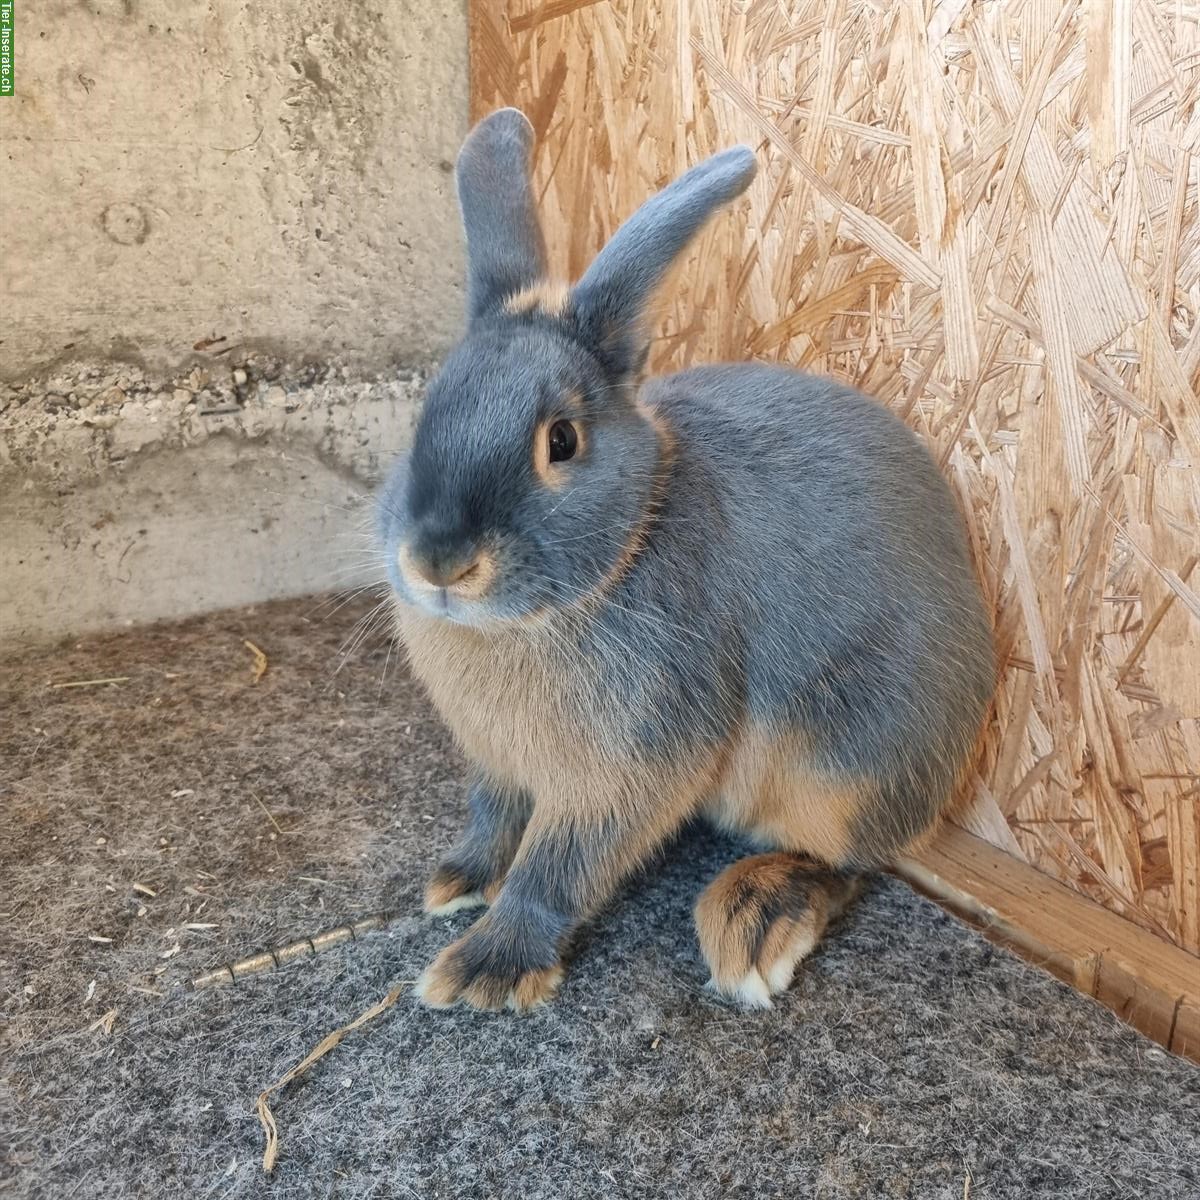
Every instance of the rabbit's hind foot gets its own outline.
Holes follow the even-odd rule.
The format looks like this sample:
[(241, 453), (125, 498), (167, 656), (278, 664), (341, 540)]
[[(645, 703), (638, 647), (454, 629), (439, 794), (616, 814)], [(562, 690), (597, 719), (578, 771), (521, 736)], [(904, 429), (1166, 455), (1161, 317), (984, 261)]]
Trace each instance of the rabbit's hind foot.
[(747, 858), (728, 867), (703, 891), (694, 912), (702, 952), (711, 971), (710, 989), (747, 1007), (771, 1008), (773, 997), (788, 988), (798, 965), (816, 947), (830, 920), (837, 916), (857, 893), (860, 881), (854, 876), (832, 871), (802, 854), (775, 852)]

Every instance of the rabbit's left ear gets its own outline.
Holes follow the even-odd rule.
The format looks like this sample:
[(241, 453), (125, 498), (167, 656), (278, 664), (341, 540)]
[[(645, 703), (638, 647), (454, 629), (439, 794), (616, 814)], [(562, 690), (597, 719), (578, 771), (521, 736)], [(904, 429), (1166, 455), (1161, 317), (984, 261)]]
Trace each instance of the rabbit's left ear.
[(638, 368), (645, 356), (647, 341), (643, 325), (643, 312), (655, 288), (661, 283), (674, 260), (715, 211), (745, 191), (756, 173), (756, 161), (751, 149), (739, 145), (722, 152), (697, 165), (641, 206), (617, 231), (576, 285), (571, 297), (575, 320), (586, 341), (613, 369), (623, 374)]
[(530, 160), (535, 134), (527, 118), (514, 107), (495, 112), (477, 124), (467, 137), (457, 159), (456, 176), (461, 211), (467, 238), (468, 276), (468, 317), (473, 320), (497, 307), (505, 298), (539, 282), (545, 275), (545, 246), (534, 204), (530, 175)]

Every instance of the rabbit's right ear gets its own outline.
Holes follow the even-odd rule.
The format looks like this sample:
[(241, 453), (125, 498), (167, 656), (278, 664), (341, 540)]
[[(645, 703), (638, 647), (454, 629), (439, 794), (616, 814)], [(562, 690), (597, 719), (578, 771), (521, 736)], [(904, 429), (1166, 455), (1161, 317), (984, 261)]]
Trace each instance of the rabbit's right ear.
[(468, 136), (457, 158), (456, 175), (459, 199), (467, 241), (468, 273), (468, 315), (471, 321), (492, 310), (510, 296), (543, 280), (545, 272), (545, 247), (534, 204), (530, 175), (530, 159), (535, 135), (529, 120), (516, 108), (504, 108), (480, 121)]
[(756, 173), (754, 152), (744, 146), (734, 146), (697, 165), (641, 206), (618, 230), (578, 282), (571, 296), (575, 320), (586, 341), (618, 373), (625, 374), (640, 368), (648, 346), (643, 312), (655, 288), (661, 283), (675, 259), (716, 210), (745, 191)]

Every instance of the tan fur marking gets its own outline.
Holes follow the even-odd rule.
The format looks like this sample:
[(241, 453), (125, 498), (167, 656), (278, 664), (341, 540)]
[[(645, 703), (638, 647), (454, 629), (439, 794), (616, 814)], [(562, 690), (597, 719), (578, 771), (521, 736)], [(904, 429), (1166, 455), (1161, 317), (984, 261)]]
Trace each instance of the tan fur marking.
[(596, 739), (584, 719), (573, 678), (554, 657), (555, 636), (548, 621), (546, 628), (531, 624), (486, 632), (440, 620), (403, 605), (397, 605), (398, 621), (413, 668), (468, 756), (481, 765), (499, 783), (519, 788), (528, 787), (535, 795), (553, 790), (563, 778), (563, 764), (593, 757), (588, 751)]
[(470, 759), (479, 764), (497, 784), (530, 791), (543, 812), (545, 804), (560, 805), (580, 819), (637, 811), (634, 804), (670, 812), (681, 793), (692, 810), (715, 784), (729, 749), (716, 744), (685, 765), (659, 768), (631, 757), (621, 735), (610, 736), (595, 711), (605, 691), (596, 663), (581, 659), (571, 650), (570, 614), (553, 613), (541, 624), (491, 627), (482, 630), (441, 620), (398, 602), (395, 611), (412, 667)]
[(631, 532), (612, 566), (589, 596), (594, 597), (603, 596), (620, 582), (644, 548), (658, 513), (665, 499), (668, 480), (675, 453), (675, 438), (667, 422), (658, 412), (647, 405), (639, 398), (636, 403), (637, 409), (658, 435), (659, 452), (654, 483), (647, 503), (640, 520)]
[(397, 550), (397, 564), (400, 574), (410, 588), (417, 587), (427, 587), (417, 568), (410, 549), (407, 543), (402, 543)]
[[(449, 907), (459, 902), (466, 901), (476, 894), (475, 889), (471, 888), (466, 880), (460, 877), (446, 879), (433, 879), (426, 888), (424, 898), (424, 910), (428, 913), (455, 911)], [(472, 906), (465, 903), (458, 903), (455, 908)], [(474, 904), (482, 903), (484, 897), (480, 897)]]
[(511, 991), (507, 1000), (507, 1006), (515, 1011), (523, 1012), (544, 1004), (557, 992), (564, 976), (563, 970), (559, 965), (545, 970), (528, 972), (519, 979)]
[(555, 994), (563, 979), (563, 969), (558, 966), (526, 972), (513, 983), (502, 977), (485, 975), (476, 977), (464, 989), (459, 983), (453, 969), (444, 962), (448, 952), (444, 951), (423, 976), (419, 984), (419, 996), (429, 1006), (442, 1008), (449, 1007), (460, 999), (472, 1007), (487, 1011), (497, 1011), (506, 1007), (516, 1012), (524, 1012), (546, 1003)]
[(779, 915), (763, 931), (763, 921), (781, 905), (794, 875), (803, 868), (794, 855), (778, 853), (752, 857), (730, 865), (707, 887), (697, 903), (694, 912), (700, 945), (717, 991), (758, 1005), (769, 1004), (769, 996), (789, 986), (796, 964), (810, 953), (824, 932), (830, 917), (847, 903), (840, 887), (836, 899), (816, 877), (809, 883), (810, 906), (800, 916)]
[(757, 970), (766, 983), (769, 994), (777, 994), (790, 986), (797, 966), (812, 953), (825, 931), (828, 920), (818, 904), (805, 919), (787, 922), (787, 933), (772, 946), (769, 955), (765, 949), (760, 954), (756, 964)]
[(948, 814), (943, 810), (926, 829), (906, 843), (895, 852), (893, 860), (917, 856), (931, 844), (946, 818)]
[(447, 1008), (454, 1004), (459, 996), (460, 986), (457, 974), (448, 969), (448, 958), (456, 946), (452, 945), (444, 949), (419, 979), (414, 990), (416, 994), (426, 1005), (436, 1008)]
[(718, 793), (709, 807), (710, 815), (725, 827), (745, 833), (768, 845), (791, 851), (809, 853), (832, 865), (842, 864), (851, 848), (854, 821), (870, 797), (870, 783), (830, 778), (812, 769), (810, 754), (802, 736), (761, 730), (751, 726), (742, 733)]
[(507, 298), (504, 303), (504, 309), (511, 315), (524, 315), (536, 310), (553, 317), (561, 317), (566, 313), (570, 298), (570, 291), (567, 285), (559, 281), (546, 280), (538, 282), (515, 293)]
[(457, 897), (438, 907), (427, 907), (425, 910), (428, 915), (435, 916), (448, 916), (458, 912), (486, 907), (488, 903), (481, 892), (470, 892)]
[[(798, 922), (784, 917), (775, 921), (768, 931), (761, 948), (753, 964), (765, 978), (771, 967), (785, 955), (796, 937)], [(804, 923), (810, 926), (815, 923), (815, 919), (810, 919)]]
[(490, 975), (481, 975), (476, 977), (461, 992), (460, 998), (472, 1007), (487, 1011), (497, 1011), (505, 1007), (511, 994), (512, 990), (508, 980)]
[[(734, 988), (754, 964), (755, 940), (764, 913), (778, 901), (796, 868), (794, 858), (784, 854), (771, 854), (744, 859), (725, 869), (703, 892), (695, 908), (695, 918), (701, 946), (717, 984), (723, 989)], [(778, 924), (790, 926), (792, 922), (783, 917)]]

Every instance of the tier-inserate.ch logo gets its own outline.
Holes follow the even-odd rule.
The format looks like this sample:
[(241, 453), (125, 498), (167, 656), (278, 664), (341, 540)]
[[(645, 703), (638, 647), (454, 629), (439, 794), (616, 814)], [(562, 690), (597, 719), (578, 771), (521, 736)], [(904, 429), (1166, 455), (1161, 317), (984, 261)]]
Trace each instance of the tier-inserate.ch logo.
[(14, 10), (15, 0), (0, 0), (0, 97), (13, 95), (15, 84), (15, 66), (14, 59), (15, 33)]

